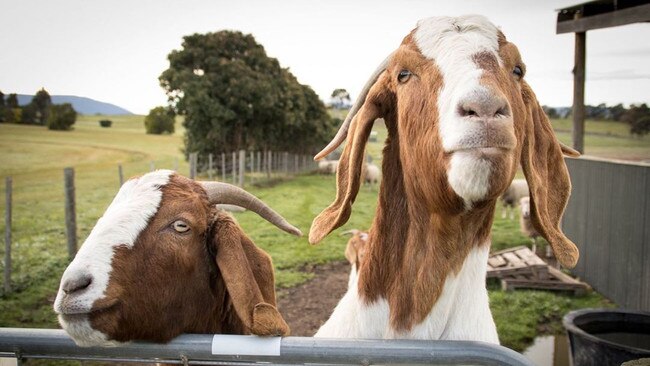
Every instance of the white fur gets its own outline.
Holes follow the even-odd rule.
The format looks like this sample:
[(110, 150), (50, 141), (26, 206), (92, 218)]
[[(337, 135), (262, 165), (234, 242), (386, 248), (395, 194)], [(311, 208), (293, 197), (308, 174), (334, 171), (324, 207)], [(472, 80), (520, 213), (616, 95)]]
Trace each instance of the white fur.
[(499, 342), (495, 324), (491, 315), (485, 283), (489, 245), (484, 244), (469, 252), (458, 275), (449, 274), (447, 278), (441, 295), (424, 321), (405, 333), (395, 331), (390, 327), (389, 320), (390, 309), (386, 300), (382, 299), (366, 306), (359, 296), (357, 286), (350, 286), (347, 292), (338, 304), (329, 320), (320, 328), (314, 337), (333, 338), (358, 338), (375, 339), (379, 338), (390, 339), (401, 338), (418, 339), (455, 340), (468, 340), (483, 341), (498, 344)]
[[(99, 344), (106, 344), (106, 336), (90, 327), (85, 314), (91, 311), (94, 302), (104, 297), (112, 269), (112, 260), (115, 248), (122, 246), (131, 248), (138, 236), (158, 210), (162, 197), (161, 187), (167, 184), (174, 171), (166, 170), (159, 170), (128, 181), (122, 187), (104, 214), (99, 220), (62, 276), (61, 283), (54, 305), (54, 309), (63, 328), (75, 339), (89, 340), (86, 345), (92, 345), (95, 340)], [(92, 282), (87, 289), (68, 295), (63, 291), (63, 286), (66, 281), (84, 275), (92, 275)], [(75, 316), (61, 316), (73, 314)]]
[[(469, 121), (458, 114), (458, 105), (465, 98), (487, 93), (486, 88), (480, 85), (482, 70), (477, 66), (472, 57), (479, 53), (486, 52), (492, 54), (501, 65), (502, 62), (498, 54), (498, 29), (484, 17), (472, 15), (454, 18), (450, 17), (433, 17), (419, 21), (415, 34), (415, 40), (422, 54), (435, 62), (443, 77), (443, 86), (438, 97), (439, 127), (443, 148), (447, 153), (466, 148), (479, 147), (484, 128), (482, 124)], [(490, 164), (484, 160), (472, 162), (472, 156), (464, 154), (458, 158), (456, 152), (452, 158), (449, 175), (449, 183), (457, 194), (464, 199), (467, 207), (471, 207), (472, 202), (483, 198), (490, 187), (480, 183), (489, 182)]]
[(454, 153), (451, 157), (449, 170), (447, 172), (449, 182), (453, 190), (463, 199), (468, 210), (472, 208), (472, 203), (480, 200), (485, 197), (490, 187), (490, 180), (492, 169), (492, 164), (490, 160), (480, 157), (479, 154), (469, 151), (459, 151)]

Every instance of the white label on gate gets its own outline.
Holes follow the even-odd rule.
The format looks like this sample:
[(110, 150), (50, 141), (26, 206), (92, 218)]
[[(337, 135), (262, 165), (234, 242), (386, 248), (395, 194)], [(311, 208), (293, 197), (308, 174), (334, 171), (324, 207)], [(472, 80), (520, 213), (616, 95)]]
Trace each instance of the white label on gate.
[(263, 337), (255, 336), (233, 335), (227, 335), (215, 334), (213, 338), (211, 351), (213, 355), (236, 355), (259, 356), (280, 356), (281, 341), (281, 337)]

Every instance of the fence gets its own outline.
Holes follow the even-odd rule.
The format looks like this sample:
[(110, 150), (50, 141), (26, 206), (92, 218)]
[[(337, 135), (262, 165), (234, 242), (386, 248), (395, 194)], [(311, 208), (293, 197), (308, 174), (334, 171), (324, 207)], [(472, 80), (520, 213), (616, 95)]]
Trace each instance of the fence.
[(624, 308), (650, 311), (650, 164), (635, 164), (584, 158), (566, 159), (572, 181), (573, 191), (562, 221), (564, 233), (576, 243), (580, 251), (580, 258), (573, 272), (587, 282), (598, 291)]
[(293, 154), (286, 152), (260, 151), (252, 151), (240, 150), (236, 152), (216, 154), (199, 155), (195, 153), (189, 154), (189, 177), (194, 178), (199, 174), (207, 175), (208, 180), (215, 177), (221, 181), (243, 186), (247, 183), (257, 183), (282, 176), (287, 176), (314, 170), (317, 166), (310, 155), (300, 154)]
[(232, 365), (249, 365), (261, 363), (267, 365), (290, 364), (368, 365), (373, 364), (482, 365), (533, 365), (525, 357), (507, 348), (482, 342), (460, 341), (382, 340), (341, 340), (298, 337), (262, 337), (227, 335), (205, 335), (193, 334), (181, 335), (167, 344), (157, 344), (134, 342), (115, 347), (79, 347), (61, 330), (0, 328), (0, 357), (11, 357), (20, 359), (55, 359), (136, 362), (157, 362), (202, 365), (209, 364)]
[[(259, 151), (249, 151), (241, 150), (233, 153), (213, 154), (201, 156), (196, 153), (189, 154), (189, 167), (188, 176), (193, 179), (201, 174), (201, 179), (210, 179), (217, 178), (224, 182), (230, 182), (242, 187), (246, 184), (262, 183), (271, 180), (311, 171), (317, 167), (311, 156), (291, 154), (287, 152)], [(75, 189), (75, 172), (73, 168), (64, 168), (65, 221), (68, 255), (71, 261), (77, 250), (77, 231)], [(5, 219), (5, 244), (3, 270), (3, 283), (2, 292), (7, 293), (11, 292), (11, 282), (12, 262), (11, 258), (12, 234), (12, 177), (7, 177), (5, 181), (6, 202)], [(125, 178), (123, 166), (119, 163), (117, 171), (119, 186), (123, 184)], [(171, 168), (160, 163), (157, 167), (155, 161), (149, 161), (148, 168), (152, 171), (158, 168)], [(178, 171), (178, 158), (173, 161), (173, 169)], [(137, 170), (137, 175), (145, 172)], [(141, 170), (148, 169), (145, 164)]]

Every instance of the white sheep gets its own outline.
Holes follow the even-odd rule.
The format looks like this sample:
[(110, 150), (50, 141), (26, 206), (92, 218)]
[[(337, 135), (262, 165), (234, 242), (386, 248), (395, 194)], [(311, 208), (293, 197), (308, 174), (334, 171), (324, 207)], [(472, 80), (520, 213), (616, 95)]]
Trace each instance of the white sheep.
[(371, 163), (367, 163), (365, 168), (364, 183), (373, 186), (378, 184), (381, 175), (379, 167), (376, 165)]
[(338, 165), (338, 160), (322, 160), (324, 161), (319, 161), (318, 168), (318, 172), (321, 174), (336, 174)]
[(528, 185), (525, 179), (514, 179), (508, 188), (501, 197), (501, 200), (503, 204), (502, 218), (506, 218), (509, 212), (510, 219), (513, 220), (514, 218), (514, 213), (516, 205), (517, 205), (522, 197), (529, 196), (529, 190)]
[[(519, 202), (520, 206), (520, 229), (523, 235), (530, 238), (532, 242), (532, 250), (535, 254), (537, 251), (537, 240), (540, 235), (533, 225), (530, 214), (531, 214), (530, 205), (530, 197), (526, 196), (521, 198)], [(545, 255), (548, 259), (552, 256), (552, 252), (550, 246), (546, 245), (546, 251)]]
[(347, 139), (340, 161), (336, 199), (314, 219), (309, 236), (310, 243), (318, 243), (329, 233), (347, 222), (360, 186), (365, 147), (375, 119), (384, 118), (388, 134), (382, 160), (382, 180), (375, 217), (369, 232), (364, 261), (359, 269), (357, 285), (349, 288), (326, 323), (317, 331), (317, 337), (471, 340), (498, 343), (496, 328), (490, 312), (485, 284), (491, 225), (499, 196), (506, 190), (521, 163), (530, 187), (535, 207), (532, 211), (561, 263), (572, 268), (578, 259), (577, 247), (560, 231), (559, 222), (570, 192), (570, 182), (562, 153), (578, 154), (559, 143), (533, 92), (524, 79), (525, 68), (515, 45), (509, 42), (499, 29), (482, 16), (429, 18), (419, 21), (417, 26), (371, 76), (335, 137), (315, 159), (323, 158)]
[(217, 208), (216, 204), (229, 204), (247, 208), (289, 233), (300, 235), (300, 231), (255, 197), (237, 187), (217, 182), (196, 182), (166, 170), (160, 170), (127, 181), (93, 229), (75, 257), (63, 274), (54, 307), (61, 325), (77, 344), (84, 346), (110, 345), (133, 340), (166, 342), (182, 333), (214, 333), (276, 335), (288, 335), (289, 328), (276, 308), (273, 269), (270, 257), (250, 240), (231, 216)]

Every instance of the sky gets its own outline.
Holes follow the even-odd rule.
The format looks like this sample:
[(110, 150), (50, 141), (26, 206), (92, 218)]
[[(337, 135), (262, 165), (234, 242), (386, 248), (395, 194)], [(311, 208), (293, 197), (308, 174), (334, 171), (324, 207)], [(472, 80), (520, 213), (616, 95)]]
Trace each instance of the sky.
[[(0, 0), (0, 90), (4, 93), (33, 94), (43, 86), (50, 94), (83, 96), (115, 104), (139, 114), (146, 114), (153, 107), (166, 104), (167, 99), (157, 79), (169, 65), (167, 56), (173, 49), (181, 49), (182, 36), (228, 29), (251, 33), (271, 57), (277, 58), (283, 67), (288, 67), (301, 83), (310, 85), (325, 102), (335, 88), (345, 88), (355, 97), (376, 66), (396, 47), (421, 18), (443, 15), (483, 14), (505, 33), (507, 38), (518, 46), (527, 67), (526, 77), (543, 105), (568, 106), (572, 104), (574, 34), (555, 35), (556, 9), (583, 2), (560, 0), (443, 1), (433, 0), (347, 0), (230, 1), (216, 0), (18, 0)], [(587, 61), (586, 104), (650, 103), (650, 24), (634, 24), (620, 27), (589, 31), (587, 35)]]

